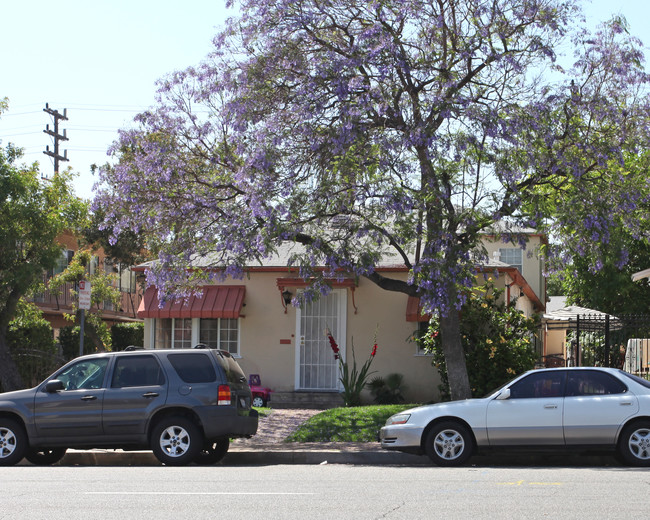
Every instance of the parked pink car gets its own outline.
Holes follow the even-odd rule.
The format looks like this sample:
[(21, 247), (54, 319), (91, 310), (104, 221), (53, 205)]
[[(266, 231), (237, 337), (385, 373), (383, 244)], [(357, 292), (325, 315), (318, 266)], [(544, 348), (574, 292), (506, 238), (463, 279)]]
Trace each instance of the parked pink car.
[(262, 407), (266, 406), (271, 399), (271, 394), (272, 390), (270, 388), (262, 387), (261, 382), (260, 376), (257, 374), (251, 374), (249, 377), (249, 384), (252, 394), (252, 405), (256, 407)]

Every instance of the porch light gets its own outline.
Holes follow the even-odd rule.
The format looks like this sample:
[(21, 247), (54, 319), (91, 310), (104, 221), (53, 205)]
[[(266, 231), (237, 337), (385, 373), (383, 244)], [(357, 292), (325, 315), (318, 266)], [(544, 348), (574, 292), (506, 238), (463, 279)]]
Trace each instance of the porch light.
[(293, 297), (293, 294), (287, 289), (286, 289), (281, 293), (283, 304), (285, 315), (287, 312), (287, 306), (290, 305)]

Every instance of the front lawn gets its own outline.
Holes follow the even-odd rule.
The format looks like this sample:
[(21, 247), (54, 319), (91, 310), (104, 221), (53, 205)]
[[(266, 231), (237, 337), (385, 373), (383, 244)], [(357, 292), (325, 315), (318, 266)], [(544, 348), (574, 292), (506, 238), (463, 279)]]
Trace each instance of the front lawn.
[(377, 442), (377, 435), (379, 430), (385, 423), (389, 416), (418, 405), (408, 404), (401, 405), (382, 405), (341, 408), (326, 410), (310, 418), (295, 432), (286, 438), (284, 442)]

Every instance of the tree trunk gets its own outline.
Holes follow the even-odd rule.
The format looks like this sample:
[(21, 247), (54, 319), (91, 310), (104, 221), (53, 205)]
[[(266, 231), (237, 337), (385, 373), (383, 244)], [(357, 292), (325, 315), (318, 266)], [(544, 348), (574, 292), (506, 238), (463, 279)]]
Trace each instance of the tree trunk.
[(4, 392), (22, 389), (24, 385), (17, 366), (12, 357), (6, 339), (6, 331), (0, 331), (0, 385)]
[(468, 399), (472, 397), (470, 384), (467, 371), (465, 354), (462, 346), (460, 330), (460, 318), (458, 313), (453, 309), (449, 311), (448, 316), (440, 316), (440, 330), (442, 346), (446, 364), (451, 397), (452, 400), (457, 400)]

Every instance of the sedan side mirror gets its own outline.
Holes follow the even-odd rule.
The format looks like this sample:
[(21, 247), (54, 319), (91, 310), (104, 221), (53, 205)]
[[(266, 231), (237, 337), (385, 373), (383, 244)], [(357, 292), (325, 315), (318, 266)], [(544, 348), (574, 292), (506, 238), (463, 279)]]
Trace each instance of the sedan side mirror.
[(506, 400), (510, 398), (511, 394), (510, 390), (511, 389), (507, 388), (503, 390), (502, 390), (496, 398), (498, 400)]
[(45, 387), (45, 391), (48, 393), (54, 393), (60, 391), (65, 390), (65, 387), (63, 382), (55, 379), (56, 380), (51, 380), (46, 383)]

